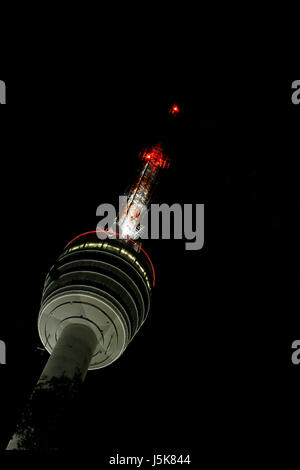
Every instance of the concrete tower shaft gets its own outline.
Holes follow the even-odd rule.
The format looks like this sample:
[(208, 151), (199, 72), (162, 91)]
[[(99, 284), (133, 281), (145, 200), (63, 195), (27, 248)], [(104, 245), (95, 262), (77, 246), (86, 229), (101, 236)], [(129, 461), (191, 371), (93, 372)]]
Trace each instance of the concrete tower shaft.
[[(69, 323), (62, 331), (47, 363), (24, 411), (16, 432), (9, 442), (6, 450), (48, 450), (52, 447), (56, 449), (57, 435), (56, 430), (52, 428), (53, 419), (59, 421), (61, 412), (60, 408), (65, 408), (65, 403), (71, 403), (86, 375), (92, 357), (97, 346), (97, 338), (92, 329), (83, 324), (77, 323)], [(42, 402), (44, 409), (40, 410)]]

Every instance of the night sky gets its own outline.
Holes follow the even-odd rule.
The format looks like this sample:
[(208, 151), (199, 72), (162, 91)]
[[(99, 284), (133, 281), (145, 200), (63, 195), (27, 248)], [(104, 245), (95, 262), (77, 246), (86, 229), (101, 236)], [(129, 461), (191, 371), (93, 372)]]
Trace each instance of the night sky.
[[(299, 155), (299, 110), (290, 101), (292, 80), (272, 80), (268, 78), (242, 79), (235, 75), (222, 80), (203, 76), (173, 80), (163, 74), (150, 81), (148, 74), (123, 79), (111, 72), (95, 71), (91, 74), (63, 74), (60, 79), (42, 73), (19, 80), (3, 76), (7, 83), (7, 96), (11, 103), (1, 113), (2, 300), (0, 338), (7, 344), (7, 365), (1, 365), (1, 411), (0, 444), (3, 450), (14, 430), (18, 417), (43, 368), (48, 354), (41, 351), (36, 325), (44, 278), (48, 270), (69, 240), (80, 233), (97, 228), (96, 208), (102, 203), (117, 203), (118, 198), (137, 176), (138, 154), (142, 148), (162, 140), (172, 161), (171, 168), (162, 175), (155, 203), (205, 203), (205, 245), (201, 251), (185, 251), (184, 241), (147, 241), (144, 245), (156, 268), (157, 282), (148, 319), (121, 358), (107, 369), (88, 372), (63, 450), (67, 452), (73, 447), (79, 452), (96, 451), (103, 460), (117, 452), (129, 455), (176, 452), (191, 455), (194, 461), (210, 457), (211, 467), (221, 453), (225, 462), (235, 462), (237, 448), (251, 459), (263, 451), (260, 462), (268, 462), (278, 454), (292, 451), (295, 437), (292, 425), (298, 423), (297, 398), (300, 367), (291, 363), (291, 342), (300, 338), (299, 301), (299, 175), (296, 168)], [(182, 111), (176, 120), (169, 119), (168, 109), (176, 100)], [(289, 435), (289, 449), (282, 448), (282, 438)], [(25, 88), (30, 104), (23, 98)]]

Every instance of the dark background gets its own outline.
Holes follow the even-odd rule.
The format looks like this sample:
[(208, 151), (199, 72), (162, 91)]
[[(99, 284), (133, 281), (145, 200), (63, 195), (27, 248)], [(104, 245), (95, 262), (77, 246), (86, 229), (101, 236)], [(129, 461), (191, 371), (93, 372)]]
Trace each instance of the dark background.
[[(299, 109), (291, 103), (291, 80), (232, 74), (215, 78), (194, 74), (176, 65), (184, 71), (181, 75), (141, 68), (138, 75), (127, 70), (92, 70), (51, 74), (45, 69), (34, 75), (1, 76), (7, 83), (7, 106), (1, 109), (2, 286), (1, 339), (7, 343), (7, 366), (1, 366), (1, 413), (0, 444), (3, 449), (13, 432), (19, 415), (43, 368), (48, 354), (41, 352), (36, 324), (44, 277), (68, 241), (78, 234), (97, 227), (96, 207), (103, 202), (117, 203), (118, 197), (136, 176), (139, 150), (162, 139), (172, 160), (172, 167), (163, 175), (155, 202), (205, 203), (205, 246), (200, 252), (186, 251), (182, 241), (151, 241), (144, 243), (156, 268), (157, 283), (148, 320), (120, 359), (109, 368), (88, 374), (65, 443), (65, 452), (98, 452), (99, 464), (115, 453), (125, 455), (149, 455), (153, 453), (190, 453), (194, 462), (208, 456), (212, 464), (221, 456), (223, 462), (239, 463), (239, 451), (248, 460), (265, 462), (292, 454), (296, 437), (293, 426), (300, 420), (297, 405), (300, 367), (291, 364), (291, 342), (300, 338), (298, 292), (300, 284), (298, 230), (300, 203), (298, 184)], [(176, 120), (169, 119), (168, 110), (175, 100), (183, 110)]]

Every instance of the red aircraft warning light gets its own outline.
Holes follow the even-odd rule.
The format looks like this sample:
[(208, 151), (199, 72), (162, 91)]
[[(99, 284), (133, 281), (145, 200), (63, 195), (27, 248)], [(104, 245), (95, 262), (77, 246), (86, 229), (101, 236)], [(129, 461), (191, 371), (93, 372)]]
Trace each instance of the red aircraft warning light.
[(176, 116), (180, 113), (180, 109), (178, 105), (176, 103), (171, 106), (173, 107), (171, 107), (169, 112), (174, 116)]
[(142, 160), (143, 160), (147, 163), (148, 163), (154, 168), (169, 168), (170, 164), (170, 160), (164, 153), (161, 144), (156, 145), (150, 149), (146, 149), (141, 155)]

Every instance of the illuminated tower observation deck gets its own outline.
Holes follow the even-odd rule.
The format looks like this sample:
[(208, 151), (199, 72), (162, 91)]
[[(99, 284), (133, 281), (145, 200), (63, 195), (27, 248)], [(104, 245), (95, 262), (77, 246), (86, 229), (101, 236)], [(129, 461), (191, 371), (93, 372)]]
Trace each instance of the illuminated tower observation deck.
[(114, 362), (124, 351), (147, 317), (150, 307), (150, 298), (155, 279), (154, 269), (149, 257), (134, 241), (113, 239), (100, 240), (95, 232), (91, 232), (78, 237), (68, 245), (46, 277), (38, 323), (39, 334), (42, 342), (47, 351), (51, 354), (63, 330), (69, 325), (73, 324), (86, 326), (93, 332), (96, 338), (96, 344), (88, 368), (90, 370), (102, 368)]

